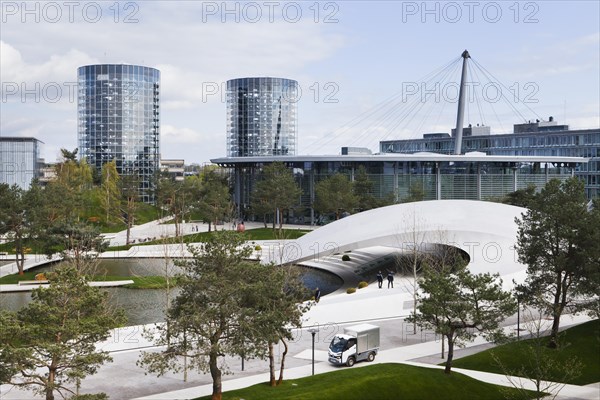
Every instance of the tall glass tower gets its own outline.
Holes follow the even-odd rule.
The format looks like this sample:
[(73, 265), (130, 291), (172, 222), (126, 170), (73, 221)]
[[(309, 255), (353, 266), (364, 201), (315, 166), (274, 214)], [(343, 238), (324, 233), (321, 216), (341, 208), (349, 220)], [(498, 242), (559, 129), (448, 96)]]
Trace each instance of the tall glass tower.
[(232, 157), (288, 155), (296, 155), (297, 119), (298, 85), (297, 81), (281, 78), (263, 77), (233, 79), (227, 82), (227, 156)]
[(160, 152), (160, 121), (159, 98), (160, 73), (157, 69), (136, 65), (103, 64), (78, 67), (78, 141), (80, 158), (84, 158), (99, 171), (103, 164), (115, 160), (118, 172), (123, 176), (129, 175), (135, 176), (139, 184), (140, 199), (145, 202), (153, 202), (154, 181), (159, 170)]

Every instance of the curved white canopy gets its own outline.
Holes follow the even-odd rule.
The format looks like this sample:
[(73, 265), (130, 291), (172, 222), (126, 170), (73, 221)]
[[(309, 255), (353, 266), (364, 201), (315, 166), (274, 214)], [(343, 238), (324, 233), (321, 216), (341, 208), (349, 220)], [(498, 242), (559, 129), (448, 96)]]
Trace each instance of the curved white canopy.
[[(491, 272), (504, 276), (506, 281), (507, 275), (522, 274), (525, 270), (525, 266), (519, 263), (515, 248), (517, 229), (515, 218), (520, 218), (526, 209), (493, 202), (461, 200), (434, 200), (400, 204), (374, 209), (349, 216), (319, 228), (284, 246), (282, 252), (272, 251), (265, 261), (278, 261), (281, 257), (285, 262), (299, 263), (309, 261), (313, 265), (325, 257), (350, 251), (378, 246), (383, 246), (403, 250), (411, 249), (413, 244), (434, 243), (450, 245), (462, 249), (470, 256), (469, 268), (474, 273)], [(351, 270), (344, 271), (342, 263), (342, 268), (327, 266), (321, 267), (342, 276), (344, 280), (351, 279), (353, 274)]]

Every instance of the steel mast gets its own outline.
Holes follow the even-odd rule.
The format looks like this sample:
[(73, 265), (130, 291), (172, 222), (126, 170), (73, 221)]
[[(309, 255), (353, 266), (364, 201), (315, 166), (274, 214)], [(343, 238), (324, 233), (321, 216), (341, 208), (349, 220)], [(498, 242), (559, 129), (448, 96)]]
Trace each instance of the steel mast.
[(464, 118), (464, 112), (465, 92), (467, 69), (467, 59), (470, 58), (469, 52), (466, 49), (461, 56), (463, 59), (461, 80), (459, 92), (458, 106), (456, 127), (455, 132), (455, 142), (454, 155), (460, 155), (462, 151), (463, 122)]

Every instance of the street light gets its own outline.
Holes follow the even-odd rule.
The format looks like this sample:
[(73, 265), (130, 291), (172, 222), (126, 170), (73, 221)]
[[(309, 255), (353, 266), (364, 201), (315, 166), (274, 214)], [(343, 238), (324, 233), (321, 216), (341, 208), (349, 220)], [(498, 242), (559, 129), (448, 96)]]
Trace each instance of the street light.
[(307, 331), (310, 332), (312, 336), (312, 374), (314, 377), (314, 371), (315, 351), (315, 334), (320, 331), (319, 330), (318, 328), (312, 328)]

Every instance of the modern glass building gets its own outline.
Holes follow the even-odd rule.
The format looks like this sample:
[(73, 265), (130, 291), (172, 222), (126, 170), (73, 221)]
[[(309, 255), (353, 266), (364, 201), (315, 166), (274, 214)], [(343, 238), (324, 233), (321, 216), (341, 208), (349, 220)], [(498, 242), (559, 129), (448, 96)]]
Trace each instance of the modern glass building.
[(122, 175), (135, 176), (139, 181), (140, 199), (145, 202), (153, 202), (154, 180), (159, 169), (160, 153), (160, 104), (159, 100), (160, 72), (156, 69), (144, 66), (115, 64), (86, 65), (78, 68), (78, 141), (80, 158), (85, 158), (95, 169), (100, 170), (103, 164), (115, 160), (118, 172)]
[(296, 155), (298, 85), (297, 81), (282, 78), (264, 77), (234, 79), (227, 81), (226, 101), (227, 105), (227, 154), (231, 157), (272, 156)]
[[(463, 151), (470, 152), (476, 151), (499, 156), (533, 156), (582, 157), (587, 158), (589, 162), (579, 164), (575, 169), (574, 173), (584, 181), (587, 198), (596, 198), (600, 196), (600, 128), (581, 130), (569, 130), (568, 125), (559, 125), (551, 117), (549, 121), (540, 121), (514, 125), (514, 133), (488, 135), (471, 135), (463, 138)], [(425, 134), (423, 139), (411, 140), (392, 140), (380, 142), (380, 153), (408, 154), (423, 152), (432, 152), (444, 154), (452, 154), (454, 147), (454, 139), (448, 134)]]
[(5, 183), (9, 185), (17, 185), (25, 190), (29, 189), (32, 179), (40, 177), (43, 161), (40, 157), (40, 153), (42, 142), (34, 138), (28, 137), (0, 137), (0, 183)]

